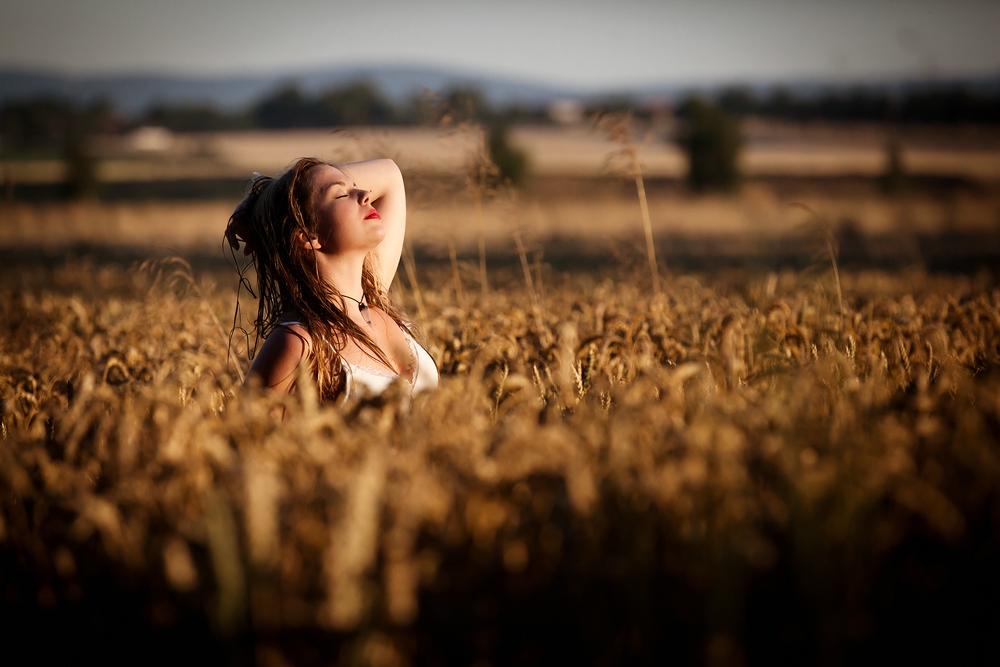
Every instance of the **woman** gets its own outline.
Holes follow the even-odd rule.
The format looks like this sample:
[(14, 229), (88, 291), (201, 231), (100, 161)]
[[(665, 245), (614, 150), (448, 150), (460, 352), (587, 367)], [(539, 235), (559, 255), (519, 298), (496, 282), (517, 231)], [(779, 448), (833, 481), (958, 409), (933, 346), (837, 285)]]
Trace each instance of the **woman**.
[(264, 387), (281, 392), (293, 392), (300, 363), (307, 362), (324, 401), (366, 392), (380, 393), (399, 377), (415, 392), (437, 386), (438, 372), (430, 355), (416, 342), (387, 293), (400, 258), (405, 229), (405, 193), (401, 173), (393, 161), (386, 159), (364, 161), (337, 167), (313, 158), (303, 158), (279, 178), (255, 176), (249, 193), (231, 216), (225, 235), (235, 251), (244, 242), (244, 254), (252, 255), (257, 274), (259, 305), (255, 335), (266, 338), (253, 363), (247, 379), (257, 378)]

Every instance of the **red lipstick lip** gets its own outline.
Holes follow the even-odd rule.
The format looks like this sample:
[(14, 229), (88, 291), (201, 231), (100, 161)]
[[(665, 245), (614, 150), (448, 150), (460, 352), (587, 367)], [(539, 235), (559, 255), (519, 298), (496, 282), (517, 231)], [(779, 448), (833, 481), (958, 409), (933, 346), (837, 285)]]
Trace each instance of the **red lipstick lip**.
[(379, 214), (377, 210), (373, 209), (365, 216), (364, 220), (371, 219), (381, 219)]

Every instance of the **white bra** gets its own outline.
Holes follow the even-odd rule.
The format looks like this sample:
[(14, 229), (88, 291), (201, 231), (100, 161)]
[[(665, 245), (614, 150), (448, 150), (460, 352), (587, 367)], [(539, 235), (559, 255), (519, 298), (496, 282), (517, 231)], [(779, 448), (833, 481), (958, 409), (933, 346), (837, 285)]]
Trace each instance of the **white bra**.
[[(400, 375), (389, 370), (383, 370), (349, 362), (341, 357), (342, 364), (347, 374), (347, 390), (345, 397), (366, 393), (379, 394), (386, 390)], [(432, 358), (427, 351), (414, 340), (404, 329), (403, 333), (416, 362), (412, 383), (405, 375), (402, 380), (410, 387), (410, 395), (438, 387), (439, 381), (438, 371)], [(279, 326), (295, 325), (306, 326), (296, 320), (279, 322)]]

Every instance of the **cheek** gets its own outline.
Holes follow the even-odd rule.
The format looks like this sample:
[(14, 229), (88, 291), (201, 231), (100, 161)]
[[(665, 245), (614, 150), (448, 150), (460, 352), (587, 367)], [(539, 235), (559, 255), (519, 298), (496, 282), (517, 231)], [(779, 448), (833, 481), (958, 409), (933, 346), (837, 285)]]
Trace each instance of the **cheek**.
[(358, 217), (356, 207), (342, 207), (346, 210), (339, 210), (336, 206), (329, 209), (326, 228), (326, 244), (337, 251), (371, 246), (381, 241), (385, 235), (385, 229), (380, 220), (376, 222), (363, 220)]
[(344, 223), (345, 217), (342, 211), (339, 211), (337, 206), (329, 206), (323, 213), (324, 217), (321, 227), (321, 233), (322, 239), (329, 245), (338, 247), (343, 245), (345, 241), (349, 241), (350, 235), (345, 233), (347, 227)]

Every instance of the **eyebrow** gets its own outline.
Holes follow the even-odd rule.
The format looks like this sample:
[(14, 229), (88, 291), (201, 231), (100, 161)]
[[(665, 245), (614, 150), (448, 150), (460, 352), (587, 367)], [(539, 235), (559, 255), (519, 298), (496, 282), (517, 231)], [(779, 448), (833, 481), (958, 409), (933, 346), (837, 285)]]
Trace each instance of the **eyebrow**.
[(321, 192), (324, 192), (333, 187), (339, 185), (346, 187), (347, 186), (346, 182), (342, 181), (336, 181), (323, 186), (320, 189)]
[[(336, 186), (340, 185), (345, 187), (345, 190), (349, 185), (344, 181), (336, 181), (325, 185), (320, 188), (320, 192), (323, 193), (329, 189)], [(356, 188), (358, 187), (356, 183), (352, 184)]]

